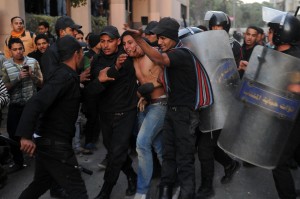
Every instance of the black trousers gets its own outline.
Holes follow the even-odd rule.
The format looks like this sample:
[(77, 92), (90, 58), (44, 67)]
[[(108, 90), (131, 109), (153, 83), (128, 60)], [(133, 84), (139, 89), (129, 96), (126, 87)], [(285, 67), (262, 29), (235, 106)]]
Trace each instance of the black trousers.
[(220, 130), (216, 130), (211, 132), (212, 133), (206, 133), (198, 132), (198, 145), (197, 143), (198, 149), (198, 156), (200, 161), (205, 160), (209, 160), (214, 159), (218, 162), (225, 168), (229, 166), (232, 163), (233, 159), (220, 148), (217, 144), (217, 142), (221, 132), (221, 128)]
[(296, 199), (296, 194), (295, 185), (288, 163), (291, 158), (295, 158), (298, 163), (300, 162), (300, 133), (299, 135), (300, 127), (300, 121), (298, 117), (297, 120), (293, 130), (290, 135), (287, 143), (282, 155), (281, 156), (278, 166), (274, 169), (272, 171), (273, 177), (278, 194), (281, 199)]
[(85, 115), (87, 119), (85, 130), (85, 145), (91, 143), (95, 143), (98, 139), (100, 131), (100, 127), (99, 112), (98, 103), (99, 99), (96, 97), (91, 97), (84, 100), (83, 106), (85, 111)]
[(196, 136), (195, 135), (195, 128), (197, 128), (199, 124), (199, 112), (191, 109), (187, 107), (169, 107), (166, 114), (163, 131), (163, 157), (161, 179), (161, 186), (174, 185), (177, 175), (178, 175), (179, 184), (181, 188), (181, 199), (190, 199), (194, 197), (195, 191), (195, 167), (194, 163), (195, 159), (194, 156)]
[(214, 160), (215, 160), (221, 164), (224, 168), (224, 169), (228, 167), (232, 162), (233, 161), (231, 157), (227, 154), (217, 145), (217, 141), (221, 132), (221, 130), (217, 130), (210, 133), (205, 133), (198, 131), (197, 134), (198, 138), (197, 139), (198, 155), (201, 167), (201, 186), (208, 187), (212, 187), (213, 183), (214, 171)]
[[(15, 136), (16, 130), (22, 114), (24, 107), (25, 106), (20, 105), (10, 104), (8, 108), (7, 123), (7, 131), (9, 135), (9, 137), (19, 143), (20, 141), (20, 137)], [(15, 163), (15, 164), (22, 165), (23, 165), (24, 161), (23, 154), (19, 147), (14, 145), (10, 145), (12, 156), (13, 154), (13, 159)]]
[[(38, 198), (46, 192), (52, 185), (53, 181), (56, 181), (60, 186), (66, 190), (69, 195), (69, 199), (87, 199), (88, 197), (86, 187), (79, 170), (67, 164), (78, 165), (78, 163), (72, 147), (71, 143), (45, 143), (45, 138), (36, 138), (37, 152), (35, 164), (35, 170), (33, 182), (23, 191), (19, 198), (22, 199), (34, 199)], [(63, 163), (58, 160), (62, 160), (68, 163), (68, 164)], [(44, 153), (48, 154), (52, 157), (50, 157)]]
[(100, 119), (100, 123), (102, 130), (103, 138), (103, 142), (108, 151), (108, 164), (105, 171), (104, 180), (111, 184), (116, 184), (121, 170), (128, 176), (132, 169), (131, 165), (132, 161), (128, 154), (129, 144), (130, 146), (130, 140), (134, 126), (135, 121), (137, 114), (136, 108), (132, 110), (127, 112), (113, 113), (100, 113), (101, 115)]

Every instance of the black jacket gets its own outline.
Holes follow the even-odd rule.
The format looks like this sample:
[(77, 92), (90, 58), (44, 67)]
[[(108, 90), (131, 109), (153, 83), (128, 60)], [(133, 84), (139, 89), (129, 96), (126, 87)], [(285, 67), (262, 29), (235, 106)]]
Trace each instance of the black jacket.
[(59, 141), (70, 142), (74, 136), (75, 132), (75, 123), (77, 119), (79, 108), (81, 94), (80, 93), (79, 79), (77, 73), (66, 65), (62, 63), (59, 67), (55, 74), (43, 87), (38, 93), (29, 100), (24, 109), (19, 124), (17, 128), (16, 135), (31, 139), (38, 123), (37, 131), (39, 135), (45, 138), (48, 138)]
[(43, 76), (44, 82), (46, 82), (52, 77), (56, 70), (58, 70), (60, 60), (57, 48), (57, 46), (56, 42), (49, 47), (47, 49), (43, 55), (41, 59), (41, 65), (43, 65), (42, 69), (41, 69)]
[[(115, 63), (119, 55), (123, 53), (123, 50), (120, 50), (112, 55), (108, 56), (102, 53), (102, 52), (94, 57), (91, 66), (91, 73), (93, 81), (86, 87), (84, 93), (88, 95), (101, 93), (99, 96), (99, 106), (101, 112), (123, 112), (131, 110), (136, 108), (137, 102), (137, 81), (134, 68), (132, 59), (128, 58), (123, 64), (122, 67), (118, 72), (115, 68)], [(108, 76), (116, 78), (114, 81), (104, 83), (100, 83), (97, 77), (100, 71), (106, 67), (111, 67), (108, 71)]]

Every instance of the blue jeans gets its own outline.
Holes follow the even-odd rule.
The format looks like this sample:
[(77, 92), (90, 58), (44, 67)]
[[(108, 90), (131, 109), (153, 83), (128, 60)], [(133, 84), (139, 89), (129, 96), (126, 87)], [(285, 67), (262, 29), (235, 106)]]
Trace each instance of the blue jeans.
[(161, 134), (163, 126), (165, 115), (167, 108), (166, 106), (158, 103), (154, 104), (151, 104), (147, 106), (143, 112), (139, 112), (138, 117), (139, 125), (140, 129), (137, 138), (137, 148), (136, 148), (138, 155), (138, 172), (137, 189), (137, 193), (145, 194), (149, 191), (153, 170), (152, 147), (153, 145), (154, 149), (158, 156), (160, 163), (162, 163), (162, 138)]

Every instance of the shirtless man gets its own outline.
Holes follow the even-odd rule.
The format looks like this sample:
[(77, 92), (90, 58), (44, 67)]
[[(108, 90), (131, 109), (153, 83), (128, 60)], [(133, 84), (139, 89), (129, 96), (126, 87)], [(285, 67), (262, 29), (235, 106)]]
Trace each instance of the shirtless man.
[(134, 199), (145, 199), (150, 186), (153, 171), (152, 146), (157, 154), (161, 164), (162, 162), (162, 144), (161, 133), (163, 126), (166, 109), (166, 105), (167, 101), (164, 89), (162, 85), (158, 80), (161, 73), (162, 75), (162, 70), (160, 66), (155, 64), (149, 59), (131, 36), (125, 31), (122, 36), (122, 41), (124, 49), (128, 56), (133, 58), (134, 66), (137, 78), (141, 86), (138, 90), (140, 99), (138, 104), (139, 110), (138, 117), (139, 127), (139, 131), (137, 139), (137, 148), (136, 148), (138, 155), (138, 170), (137, 191)]

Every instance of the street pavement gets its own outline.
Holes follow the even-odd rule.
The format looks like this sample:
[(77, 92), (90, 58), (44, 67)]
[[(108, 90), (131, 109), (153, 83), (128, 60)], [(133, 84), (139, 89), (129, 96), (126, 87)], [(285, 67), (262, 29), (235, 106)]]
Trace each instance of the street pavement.
[[(223, 185), (219, 182), (224, 173), (223, 168), (216, 162), (215, 167), (214, 185), (215, 191), (214, 199), (276, 199), (278, 198), (273, 180), (271, 171), (257, 167), (249, 168), (241, 167), (234, 177), (231, 183)], [(105, 156), (106, 152), (100, 140), (97, 145), (97, 149), (93, 155), (77, 155), (78, 160), (81, 165), (93, 171), (93, 175), (89, 175), (82, 173), (82, 176), (85, 181), (88, 192), (90, 198), (94, 198), (99, 192), (103, 183), (104, 170), (100, 170), (97, 165)], [(16, 199), (20, 194), (28, 185), (32, 181), (34, 169), (34, 159), (29, 159), (29, 165), (25, 169), (9, 175), (8, 181), (5, 187), (0, 190), (0, 199)], [(125, 191), (127, 187), (127, 183), (125, 175), (121, 173), (118, 181), (112, 192), (111, 199), (133, 199), (133, 197), (125, 197)], [(158, 177), (152, 181), (150, 194), (152, 199), (156, 199), (158, 196), (157, 186), (159, 182)], [(199, 162), (196, 154), (195, 153), (197, 186), (198, 188), (201, 179)], [(296, 181), (296, 187), (300, 188), (300, 170), (293, 170), (293, 174)], [(137, 170), (137, 156), (132, 155), (134, 168)], [(48, 190), (41, 198), (43, 199), (47, 199), (51, 198)]]

